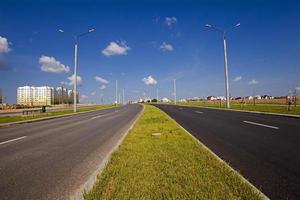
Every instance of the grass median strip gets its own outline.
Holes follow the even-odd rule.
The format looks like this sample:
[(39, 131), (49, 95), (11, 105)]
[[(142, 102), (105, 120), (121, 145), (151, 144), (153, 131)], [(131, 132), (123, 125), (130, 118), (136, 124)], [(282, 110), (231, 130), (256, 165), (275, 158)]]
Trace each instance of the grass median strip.
[(146, 104), (146, 108), (141, 117), (122, 143), (117, 151), (113, 153), (110, 161), (99, 176), (92, 190), (84, 194), (84, 200), (107, 199), (263, 199), (262, 195), (241, 179), (239, 175), (230, 169), (226, 164), (221, 162), (183, 130), (163, 112), (152, 106)]
[[(58, 111), (43, 113), (28, 115), (12, 116), (0, 117), (0, 124), (5, 123), (7, 123), (21, 121), (27, 120), (36, 119), (47, 117), (64, 115), (73, 113), (73, 110), (71, 109), (67, 110)], [(87, 111), (100, 110), (115, 107), (115, 105), (100, 105), (102, 106), (98, 106), (86, 108), (78, 108), (77, 112), (83, 112)]]
[[(232, 102), (230, 109), (237, 110), (254, 111), (270, 113), (288, 114), (293, 115), (300, 115), (300, 105), (296, 106), (296, 107), (292, 105), (288, 111), (287, 106), (283, 105), (269, 104), (255, 104), (257, 105), (249, 104), (239, 104), (235, 103), (234, 105)], [(222, 108), (226, 108), (224, 102), (221, 103), (217, 102), (178, 102), (177, 106), (178, 105), (189, 106), (203, 107)]]

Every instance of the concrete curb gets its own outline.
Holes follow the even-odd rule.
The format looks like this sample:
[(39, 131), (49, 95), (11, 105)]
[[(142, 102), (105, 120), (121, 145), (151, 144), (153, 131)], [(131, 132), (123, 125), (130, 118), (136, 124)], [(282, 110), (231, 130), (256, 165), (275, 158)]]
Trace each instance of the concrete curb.
[(70, 116), (75, 115), (86, 113), (93, 112), (101, 110), (109, 109), (114, 108), (116, 107), (110, 107), (108, 108), (98, 109), (94, 110), (79, 112), (74, 113), (66, 114), (55, 116), (43, 117), (35, 119), (19, 121), (14, 122), (4, 123), (0, 124), (0, 128), (3, 127), (5, 127), (13, 125), (28, 123), (31, 123), (41, 121), (53, 119), (58, 118), (66, 117)]
[(139, 120), (145, 109), (145, 106), (143, 105), (142, 104), (143, 108), (138, 114), (135, 118), (130, 127), (124, 132), (122, 136), (119, 140), (114, 146), (111, 150), (106, 156), (100, 164), (97, 169), (90, 177), (87, 182), (84, 183), (78, 193), (76, 194), (74, 199), (77, 200), (84, 200), (83, 195), (86, 192), (90, 191), (93, 187), (95, 183), (97, 180), (98, 175), (100, 175), (109, 162), (113, 153), (117, 150), (129, 132), (134, 126), (138, 120)]
[[(237, 112), (243, 112), (250, 113), (263, 114), (268, 115), (281, 116), (285, 117), (300, 118), (300, 115), (289, 114), (279, 113), (264, 112), (258, 111), (241, 110), (233, 109), (221, 108), (213, 107), (199, 106), (185, 105), (173, 105), (175, 106), (193, 107), (196, 108), (205, 108), (210, 109), (221, 110)], [(172, 105), (174, 104), (161, 104), (164, 105)]]
[(226, 166), (227, 167), (236, 174), (237, 174), (240, 179), (247, 184), (249, 184), (257, 193), (262, 195), (262, 197), (266, 200), (270, 200), (270, 198), (268, 197), (251, 183), (245, 178), (237, 171), (231, 167), (228, 163), (223, 160), (211, 150), (206, 146), (198, 139), (194, 136), (188, 131), (183, 127), (174, 119), (166, 113), (160, 109), (169, 119), (175, 123), (182, 129), (198, 143), (202, 146), (218, 160), (222, 163), (224, 163)]

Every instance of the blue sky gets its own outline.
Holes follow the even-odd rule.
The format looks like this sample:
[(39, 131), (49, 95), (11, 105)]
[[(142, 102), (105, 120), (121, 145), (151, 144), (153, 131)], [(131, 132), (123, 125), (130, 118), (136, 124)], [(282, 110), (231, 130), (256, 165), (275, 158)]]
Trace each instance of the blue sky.
[[(73, 1), (11, 1), (1, 1), (0, 18), (0, 87), (10, 103), (16, 103), (16, 87), (26, 85), (32, 85), (39, 86), (43, 85), (56, 86), (63, 84), (71, 88), (69, 77), (73, 74), (74, 59), (73, 52), (73, 35), (95, 28), (95, 32), (79, 39), (79, 56), (78, 75), (83, 79), (79, 90), (85, 102), (99, 102), (101, 94), (106, 102), (112, 102), (115, 98), (115, 80), (119, 80), (119, 87), (125, 90), (126, 99), (135, 99), (141, 96), (156, 97), (156, 88), (158, 88), (160, 97), (172, 97), (172, 80), (176, 77), (178, 98), (187, 97), (215, 95), (224, 95), (224, 73), (222, 36), (218, 33), (203, 27), (207, 23), (223, 28), (229, 27), (239, 22), (241, 26), (228, 33), (228, 58), (231, 96), (243, 96), (255, 94), (287, 95), (289, 90), (293, 90), (300, 85), (300, 1), (294, 1), (199, 1)], [(95, 80), (96, 76), (106, 79), (109, 83), (99, 79)], [(143, 82), (143, 78), (151, 76), (155, 81), (150, 78)], [(58, 29), (64, 29), (64, 33), (59, 32)]]

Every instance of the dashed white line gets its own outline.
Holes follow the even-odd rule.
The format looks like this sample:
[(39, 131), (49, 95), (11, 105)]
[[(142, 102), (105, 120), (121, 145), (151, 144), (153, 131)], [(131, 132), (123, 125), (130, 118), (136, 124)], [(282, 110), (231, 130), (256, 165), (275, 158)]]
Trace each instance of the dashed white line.
[(279, 127), (272, 126), (258, 123), (249, 121), (242, 121), (245, 123), (251, 124), (259, 126), (261, 126), (274, 129), (279, 129)]
[(1, 145), (15, 141), (23, 139), (27, 137), (28, 136), (24, 136), (20, 137), (13, 139), (2, 142), (0, 144)]
[(203, 114), (203, 112), (199, 111), (194, 111), (196, 112), (194, 113)]
[(100, 115), (96, 116), (91, 118), (92, 119), (96, 119), (102, 117), (104, 115)]

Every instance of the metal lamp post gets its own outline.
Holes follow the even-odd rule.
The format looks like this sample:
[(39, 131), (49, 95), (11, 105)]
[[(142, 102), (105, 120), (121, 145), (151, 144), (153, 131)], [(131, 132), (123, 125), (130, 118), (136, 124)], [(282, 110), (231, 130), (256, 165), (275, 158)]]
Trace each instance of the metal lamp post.
[[(76, 112), (77, 110), (77, 74), (78, 56), (78, 40), (79, 38), (88, 34), (95, 31), (95, 29), (93, 28), (89, 30), (88, 31), (78, 35), (75, 35), (74, 38), (75, 43), (74, 46), (74, 75), (73, 96), (73, 112)], [(60, 29), (58, 31), (62, 33), (64, 33), (64, 30)]]
[(177, 102), (177, 96), (176, 91), (177, 93), (176, 88), (176, 79), (174, 79), (173, 82), (173, 88), (174, 92), (173, 90), (174, 94), (174, 103), (176, 106)]
[(230, 95), (229, 91), (228, 74), (227, 54), (227, 47), (226, 38), (226, 34), (229, 30), (237, 27), (240, 26), (240, 23), (237, 23), (235, 26), (225, 29), (224, 30), (216, 27), (209, 24), (206, 24), (205, 26), (212, 29), (222, 33), (223, 38), (224, 54), (224, 58), (225, 76), (225, 85), (226, 103), (226, 107), (229, 108), (230, 108), (230, 99), (229, 95)]

